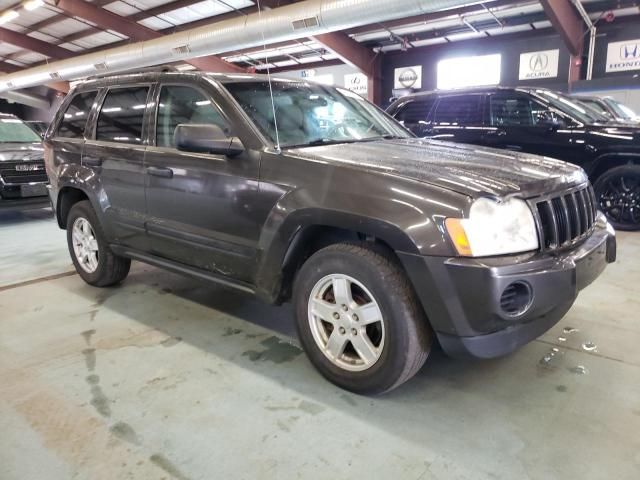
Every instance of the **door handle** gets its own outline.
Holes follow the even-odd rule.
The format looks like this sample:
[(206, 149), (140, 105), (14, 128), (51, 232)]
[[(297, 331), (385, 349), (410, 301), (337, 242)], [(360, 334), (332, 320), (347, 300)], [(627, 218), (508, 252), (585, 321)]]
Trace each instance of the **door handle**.
[(84, 157), (86, 158), (82, 158), (82, 164), (86, 165), (87, 166), (98, 167), (102, 165), (103, 161), (101, 158), (89, 157)]
[(173, 170), (170, 168), (151, 167), (147, 167), (146, 171), (150, 175), (151, 175), (164, 178), (172, 178), (173, 176)]

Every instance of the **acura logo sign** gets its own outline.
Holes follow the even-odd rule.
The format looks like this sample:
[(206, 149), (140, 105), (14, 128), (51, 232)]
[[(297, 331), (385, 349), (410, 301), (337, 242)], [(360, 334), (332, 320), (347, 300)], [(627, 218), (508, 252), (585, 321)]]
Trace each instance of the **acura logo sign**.
[(539, 53), (531, 56), (529, 63), (530, 70), (534, 72), (539, 72), (547, 69), (549, 63), (549, 59), (547, 55), (543, 53)]
[(620, 51), (620, 58), (624, 60), (630, 60), (640, 58), (640, 44), (635, 43), (633, 44), (625, 44), (621, 46)]

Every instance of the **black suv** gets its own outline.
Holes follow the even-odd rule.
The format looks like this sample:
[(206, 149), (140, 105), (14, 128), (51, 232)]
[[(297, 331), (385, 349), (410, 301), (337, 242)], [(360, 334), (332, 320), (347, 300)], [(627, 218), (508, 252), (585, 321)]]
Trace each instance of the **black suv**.
[(10, 114), (0, 114), (0, 208), (6, 208), (41, 207), (50, 205), (47, 189), (48, 181), (43, 158), (43, 149), (40, 137), (21, 120)]
[(479, 89), (417, 93), (398, 99), (388, 109), (389, 113), (420, 137), (435, 138), (536, 154), (559, 159), (579, 165), (586, 171), (594, 185), (599, 206), (616, 228), (623, 230), (640, 230), (640, 126), (611, 123), (571, 97), (545, 89), (492, 87)]
[(423, 365), (435, 334), (448, 354), (488, 358), (505, 354), (544, 333), (567, 312), (581, 289), (593, 281), (615, 257), (615, 234), (600, 212), (583, 169), (559, 161), (415, 138), (391, 117), (348, 90), (289, 80), (268, 79), (261, 76), (194, 73), (147, 73), (92, 80), (82, 83), (67, 96), (45, 138), (45, 158), (52, 185), (51, 194), (60, 228), (66, 229), (70, 254), (80, 276), (92, 286), (110, 286), (126, 278), (132, 259), (253, 293), (272, 303), (293, 301), (300, 340), (310, 359), (323, 375), (342, 387), (365, 394), (388, 391), (410, 378)]

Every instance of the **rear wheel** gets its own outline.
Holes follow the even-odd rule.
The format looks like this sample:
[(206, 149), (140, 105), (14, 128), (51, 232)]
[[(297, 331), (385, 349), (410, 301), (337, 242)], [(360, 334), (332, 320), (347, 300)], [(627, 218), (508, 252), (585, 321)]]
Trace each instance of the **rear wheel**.
[(384, 254), (364, 246), (348, 244), (336, 244), (319, 251), (303, 265), (296, 279), (294, 297), (297, 330), (302, 344), (311, 361), (321, 374), (340, 387), (362, 394), (376, 394), (391, 390), (412, 377), (425, 362), (430, 350), (432, 335), (426, 318), (404, 273), (399, 266)]
[(90, 203), (85, 200), (74, 204), (70, 210), (67, 220), (67, 238), (69, 251), (77, 273), (90, 285), (101, 287), (107, 287), (121, 282), (128, 274), (130, 266), (130, 260), (114, 254), (109, 247), (96, 215)]
[(640, 230), (640, 165), (624, 165), (604, 172), (597, 180), (594, 185), (594, 189), (599, 206), (610, 222), (616, 229), (634, 231)]

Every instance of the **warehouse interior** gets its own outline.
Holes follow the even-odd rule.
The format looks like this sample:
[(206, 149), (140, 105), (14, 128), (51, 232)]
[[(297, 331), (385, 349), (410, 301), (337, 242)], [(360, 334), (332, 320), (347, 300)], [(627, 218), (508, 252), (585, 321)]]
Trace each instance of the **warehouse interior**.
[[(356, 479), (637, 479), (640, 471), (640, 286), (640, 3), (636, 0), (349, 0), (0, 0), (0, 479)], [(211, 108), (234, 128), (233, 135), (202, 115), (171, 123), (165, 146), (159, 142), (167, 89), (178, 84), (199, 91), (198, 107)], [(379, 331), (356, 325), (367, 301), (378, 308)], [(313, 299), (321, 289), (336, 323), (315, 313)], [(372, 367), (358, 346), (356, 329), (372, 339)], [(132, 104), (110, 104), (115, 90), (131, 93), (143, 89)], [(350, 283), (349, 305), (339, 305), (336, 277)], [(126, 138), (130, 117), (119, 117), (121, 109), (139, 115), (139, 133)], [(403, 361), (405, 366), (372, 388), (372, 376)], [(346, 328), (348, 338), (335, 359), (329, 342)], [(510, 294), (527, 297), (509, 313), (505, 306)], [(444, 104), (457, 97), (459, 110), (444, 118)], [(111, 263), (126, 271), (96, 278)], [(529, 232), (535, 245), (509, 249), (508, 241), (525, 243)], [(493, 201), (505, 207), (502, 218), (491, 218)], [(108, 141), (101, 118), (112, 113)], [(74, 121), (82, 123), (78, 134), (64, 129)], [(305, 100), (283, 98), (297, 88)], [(332, 277), (329, 298), (321, 282)], [(85, 110), (74, 102), (86, 93)], [(467, 319), (475, 334), (462, 333)], [(129, 215), (129, 230), (117, 230)], [(370, 267), (380, 275), (369, 282)]]

